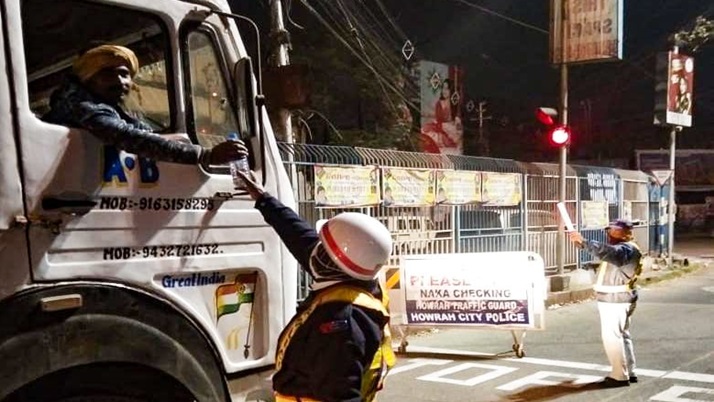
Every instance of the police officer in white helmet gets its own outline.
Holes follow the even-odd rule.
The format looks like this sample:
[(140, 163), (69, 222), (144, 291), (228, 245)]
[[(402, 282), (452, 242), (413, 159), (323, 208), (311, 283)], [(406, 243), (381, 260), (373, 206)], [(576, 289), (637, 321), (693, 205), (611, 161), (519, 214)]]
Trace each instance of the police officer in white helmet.
[(386, 295), (375, 278), (393, 250), (391, 234), (379, 221), (367, 215), (356, 213), (342, 213), (327, 221), (318, 233), (292, 210), (266, 192), (253, 178), (242, 175), (249, 193), (267, 223), (271, 225), (303, 268), (313, 279), (310, 295), (299, 307), (297, 313), (280, 335), (276, 356), (276, 372), (272, 378), (276, 402), (291, 401), (372, 401), (382, 384), (388, 369), (395, 364), (388, 327), (389, 317)]
[(605, 388), (622, 387), (638, 381), (635, 371), (635, 360), (633, 344), (629, 329), (638, 298), (638, 294), (635, 283), (642, 270), (643, 255), (633, 238), (633, 224), (626, 220), (617, 220), (610, 223), (606, 229), (607, 235), (607, 243), (584, 239), (580, 233), (576, 232), (569, 233), (570, 240), (578, 246), (585, 249), (602, 261), (596, 275), (595, 291), (600, 315), (602, 340), (606, 354), (611, 365), (611, 372), (599, 385)]

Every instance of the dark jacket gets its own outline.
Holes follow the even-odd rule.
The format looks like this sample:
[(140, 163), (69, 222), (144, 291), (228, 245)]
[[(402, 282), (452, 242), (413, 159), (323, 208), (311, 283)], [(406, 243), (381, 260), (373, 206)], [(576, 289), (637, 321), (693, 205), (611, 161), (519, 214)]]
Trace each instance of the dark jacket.
[(602, 284), (596, 283), (596, 296), (598, 301), (608, 302), (623, 303), (633, 302), (637, 300), (637, 291), (634, 289), (624, 292), (610, 293), (597, 291), (597, 285), (610, 286), (621, 286), (630, 284), (630, 281), (636, 276), (642, 255), (638, 249), (629, 242), (623, 242), (612, 245), (592, 240), (589, 240), (584, 243), (584, 248), (602, 261), (608, 263), (604, 267), (605, 271), (601, 275), (602, 266), (598, 270), (596, 277), (602, 276)]
[[(361, 390), (362, 374), (371, 362), (382, 340), (382, 329), (389, 319), (378, 312), (348, 303), (333, 302), (320, 305), (298, 329), (286, 350), (281, 369), (273, 376), (273, 388), (281, 394), (288, 396), (305, 397), (323, 401), (362, 401)], [(319, 241), (318, 233), (292, 210), (270, 195), (266, 194), (256, 202), (256, 207), (275, 230), (302, 267), (308, 267), (310, 254)], [(365, 289), (380, 300), (381, 292), (376, 281), (355, 281), (344, 282)], [(322, 289), (311, 293), (298, 309), (298, 314), (307, 306)]]
[(50, 104), (51, 110), (43, 116), (43, 120), (50, 123), (85, 129), (103, 142), (114, 146), (119, 149), (145, 157), (160, 161), (188, 164), (198, 164), (204, 152), (201, 146), (168, 140), (152, 132), (150, 126), (126, 113), (121, 107), (104, 103), (86, 90), (76, 77), (70, 76), (68, 80), (51, 95)]

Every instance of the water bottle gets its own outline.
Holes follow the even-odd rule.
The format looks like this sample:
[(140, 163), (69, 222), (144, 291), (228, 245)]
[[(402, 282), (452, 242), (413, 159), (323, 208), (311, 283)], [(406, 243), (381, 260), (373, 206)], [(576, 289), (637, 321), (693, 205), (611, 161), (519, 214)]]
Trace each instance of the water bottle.
[[(244, 188), (245, 186), (242, 179), (237, 173), (237, 171), (240, 171), (247, 175), (250, 175), (250, 170), (249, 163), (247, 157), (244, 157), (239, 159), (234, 160), (229, 163), (230, 170), (234, 185), (235, 189)], [(237, 141), (240, 139), (237, 133), (232, 132), (226, 137), (228, 141)]]

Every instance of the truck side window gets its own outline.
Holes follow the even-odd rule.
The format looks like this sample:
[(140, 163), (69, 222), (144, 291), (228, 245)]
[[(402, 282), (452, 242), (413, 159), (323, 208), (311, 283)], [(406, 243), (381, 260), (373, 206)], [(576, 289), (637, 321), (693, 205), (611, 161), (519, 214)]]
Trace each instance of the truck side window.
[(188, 32), (186, 36), (188, 69), (190, 84), (189, 88), (192, 118), (189, 123), (189, 131), (194, 131), (200, 145), (207, 147), (212, 147), (218, 143), (224, 141), (228, 133), (235, 132), (241, 135), (242, 131), (237, 123), (234, 106), (226, 79), (227, 75), (215, 44), (209, 31), (201, 29)]
[(158, 17), (143, 12), (77, 0), (25, 0), (22, 4), (23, 35), (31, 110), (37, 116), (42, 118), (50, 109), (51, 94), (63, 84), (72, 70), (72, 63), (84, 51), (101, 44), (123, 45), (131, 49), (138, 56), (140, 68), (134, 79), (135, 87), (126, 101), (125, 108), (151, 126), (157, 132), (167, 132), (174, 129), (171, 95), (172, 89), (167, 77), (171, 76), (166, 67), (172, 65), (167, 59), (168, 40), (165, 26)]

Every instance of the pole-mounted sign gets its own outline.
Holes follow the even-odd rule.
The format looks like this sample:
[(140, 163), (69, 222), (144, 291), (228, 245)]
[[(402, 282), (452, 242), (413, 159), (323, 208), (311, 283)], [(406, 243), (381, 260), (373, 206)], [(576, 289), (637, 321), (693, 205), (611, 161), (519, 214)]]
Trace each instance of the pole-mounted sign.
[(658, 125), (668, 125), (688, 127), (692, 127), (694, 59), (686, 55), (670, 51), (658, 54), (656, 69), (656, 82), (655, 119), (654, 123)]
[(623, 31), (623, 0), (564, 1), (560, 0), (551, 0), (550, 39), (550, 52), (552, 64), (569, 63), (579, 63), (622, 59)]

